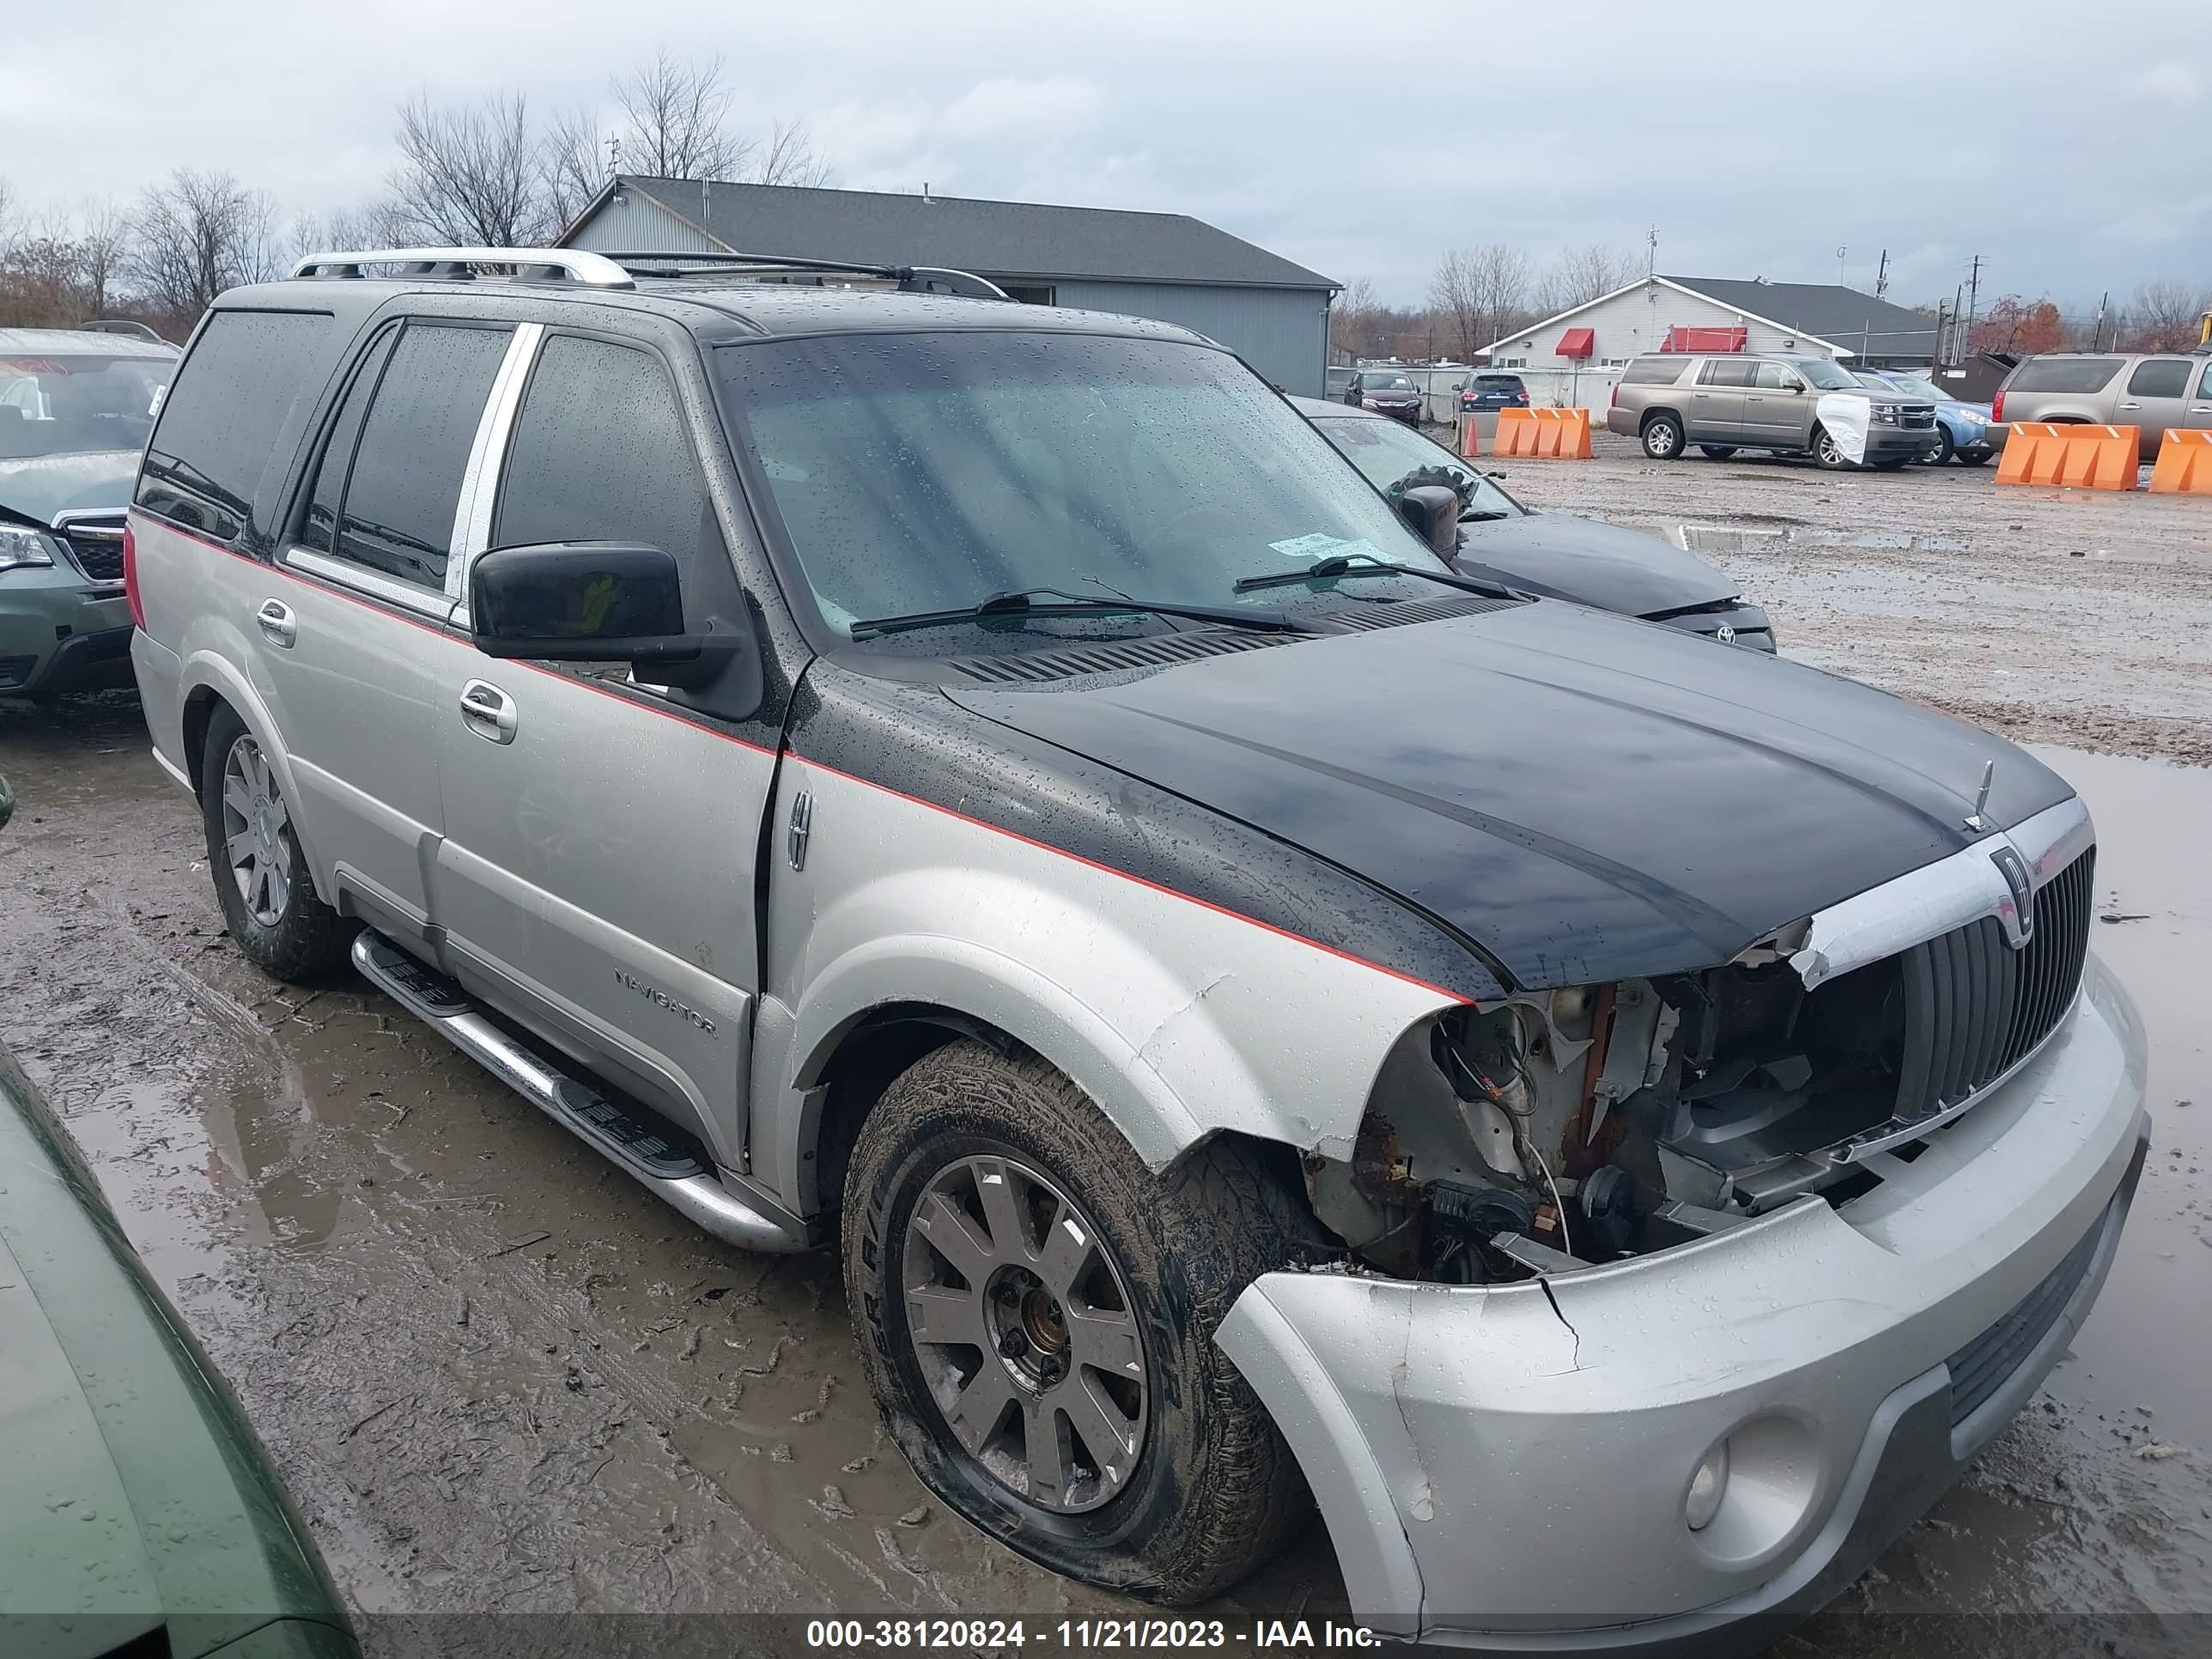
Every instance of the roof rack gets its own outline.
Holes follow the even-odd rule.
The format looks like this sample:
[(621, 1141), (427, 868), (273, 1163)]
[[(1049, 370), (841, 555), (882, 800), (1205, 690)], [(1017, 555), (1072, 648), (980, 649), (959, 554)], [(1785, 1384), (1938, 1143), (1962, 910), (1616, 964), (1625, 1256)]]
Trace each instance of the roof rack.
[(599, 254), (634, 276), (672, 279), (730, 272), (767, 282), (792, 276), (858, 276), (892, 281), (902, 292), (943, 294), (1005, 301), (1011, 296), (987, 278), (957, 269), (913, 265), (894, 266), (850, 261), (726, 252), (681, 252), (667, 251), (613, 251)]
[(360, 279), (367, 276), (366, 266), (398, 266), (397, 276), (453, 280), (471, 280), (486, 274), (484, 267), (510, 267), (514, 280), (570, 282), (595, 289), (634, 289), (631, 275), (611, 259), (595, 252), (573, 249), (493, 247), (426, 247), (319, 252), (299, 260), (293, 271), (294, 277)]

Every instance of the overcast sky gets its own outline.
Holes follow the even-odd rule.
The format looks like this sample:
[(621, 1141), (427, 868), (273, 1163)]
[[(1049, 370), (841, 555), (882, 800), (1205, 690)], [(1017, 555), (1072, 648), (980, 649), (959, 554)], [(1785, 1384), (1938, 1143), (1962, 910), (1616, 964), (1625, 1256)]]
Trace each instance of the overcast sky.
[(0, 175), (27, 204), (125, 197), (176, 165), (228, 168), (293, 212), (361, 205), (392, 169), (392, 108), (412, 93), (453, 101), (517, 89), (544, 108), (606, 101), (607, 73), (667, 47), (725, 58), (746, 121), (803, 117), (844, 185), (1191, 213), (1342, 281), (1367, 276), (1387, 301), (1419, 301), (1437, 254), (1449, 246), (1511, 240), (1536, 255), (1594, 240), (1638, 249), (1656, 222), (1662, 271), (1833, 281), (1843, 245), (1849, 281), (1866, 289), (1887, 246), (1894, 299), (1948, 298), (1974, 252), (1985, 258), (1983, 293), (2050, 294), (2072, 310), (2151, 276), (2212, 285), (2212, 5), (2195, 0), (2003, 0), (1996, 5), (1552, 0), (1097, 1), (1086, 5), (788, 0), (489, 0), (304, 5), (260, 0), (3, 0), (0, 26)]

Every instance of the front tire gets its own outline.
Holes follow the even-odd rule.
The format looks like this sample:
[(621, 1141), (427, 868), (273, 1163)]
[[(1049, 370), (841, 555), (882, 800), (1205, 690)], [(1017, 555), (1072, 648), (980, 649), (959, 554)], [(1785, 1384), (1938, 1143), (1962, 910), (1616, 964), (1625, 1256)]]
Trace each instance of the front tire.
[(1645, 421), (1641, 434), (1644, 450), (1648, 458), (1659, 460), (1670, 460), (1680, 458), (1684, 442), (1684, 429), (1679, 419), (1669, 414), (1658, 414)]
[(1845, 456), (1833, 437), (1824, 426), (1815, 430), (1812, 448), (1814, 459), (1819, 466), (1828, 471), (1853, 470), (1855, 464)]
[(244, 954), (267, 974), (289, 983), (310, 983), (327, 976), (343, 964), (356, 927), (319, 900), (275, 771), (254, 736), (228, 705), (216, 708), (207, 730), (198, 781), (210, 866), (228, 930)]
[(963, 1040), (931, 1052), (895, 1081), (860, 1128), (848, 1170), (842, 1231), (847, 1289), (867, 1376), (890, 1434), (930, 1490), (963, 1517), (1057, 1573), (1161, 1601), (1183, 1604), (1217, 1594), (1263, 1561), (1310, 1502), (1294, 1459), (1253, 1391), (1212, 1341), (1214, 1330), (1252, 1279), (1317, 1244), (1315, 1224), (1253, 1149), (1218, 1139), (1155, 1176), (1079, 1089), (1042, 1062)]
[(1952, 461), (1956, 453), (1955, 446), (1948, 432), (1939, 428), (1939, 444), (1935, 452), (1924, 458), (1928, 465), (1941, 466)]

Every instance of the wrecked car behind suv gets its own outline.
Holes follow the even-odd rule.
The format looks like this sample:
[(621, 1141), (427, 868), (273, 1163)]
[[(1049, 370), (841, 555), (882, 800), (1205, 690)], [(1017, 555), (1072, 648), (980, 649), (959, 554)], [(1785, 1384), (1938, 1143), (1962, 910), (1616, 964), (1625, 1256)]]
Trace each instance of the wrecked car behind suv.
[(388, 993), (685, 1215), (744, 1249), (839, 1248), (866, 1372), (896, 1443), (956, 1513), (1059, 1571), (1166, 1601), (1200, 1599), (1237, 1580), (1317, 1502), (1360, 1618), (1394, 1634), (1512, 1649), (1751, 1641), (1842, 1589), (2028, 1396), (2097, 1292), (2141, 1164), (2142, 1035), (2124, 996), (2086, 953), (2094, 836), (2067, 785), (2004, 742), (1845, 680), (1454, 573), (1459, 497), (1409, 487), (1393, 507), (1231, 355), (1163, 324), (1006, 303), (958, 272), (790, 268), (508, 249), (319, 255), (293, 282), (227, 295), (198, 333), (149, 452), (131, 519), (137, 668), (158, 756), (200, 799), (219, 899), (242, 950), (284, 977), (354, 963)]

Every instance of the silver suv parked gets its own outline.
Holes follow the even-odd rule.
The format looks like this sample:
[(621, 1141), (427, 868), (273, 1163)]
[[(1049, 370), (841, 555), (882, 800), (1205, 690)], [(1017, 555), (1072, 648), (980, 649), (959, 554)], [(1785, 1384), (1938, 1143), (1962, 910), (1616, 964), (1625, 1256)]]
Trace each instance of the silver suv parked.
[(480, 248), (319, 256), (292, 281), (225, 295), (198, 332), (150, 441), (129, 521), (134, 659), (158, 758), (198, 800), (218, 900), (243, 952), (281, 977), (358, 970), (657, 1195), (744, 1249), (839, 1249), (864, 1370), (893, 1438), (948, 1509), (1052, 1569), (1157, 1600), (1202, 1599), (1238, 1578), (1318, 1505), (1359, 1618), (1395, 1635), (1515, 1650), (1746, 1648), (1844, 1589), (2008, 1420), (2065, 1348), (2109, 1265), (2144, 1156), (2143, 1036), (2127, 997), (2087, 952), (2095, 851), (2085, 807), (2054, 772), (1996, 737), (1838, 677), (1453, 572), (1462, 501), (1442, 485), (1382, 495), (1231, 352), (1162, 323), (1008, 303), (971, 276), (748, 264)]
[(1889, 471), (1934, 453), (1942, 443), (1932, 399), (1874, 394), (1831, 359), (1764, 355), (1659, 354), (1632, 359), (1614, 390), (1606, 422), (1608, 431), (1639, 437), (1647, 455), (1658, 459), (1675, 459), (1692, 443), (1711, 459), (1725, 459), (1745, 448), (1813, 456), (1824, 468), (1838, 469), (1863, 465)]
[(2053, 353), (2026, 358), (2010, 372), (1995, 396), (1992, 417), (2004, 422), (2045, 422), (2132, 425), (2140, 428), (2139, 457), (2145, 463), (2154, 461), (2167, 428), (2212, 428), (2212, 355)]

